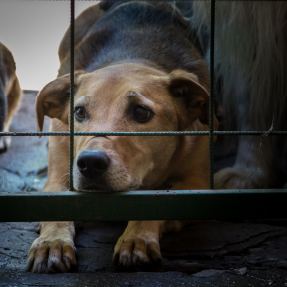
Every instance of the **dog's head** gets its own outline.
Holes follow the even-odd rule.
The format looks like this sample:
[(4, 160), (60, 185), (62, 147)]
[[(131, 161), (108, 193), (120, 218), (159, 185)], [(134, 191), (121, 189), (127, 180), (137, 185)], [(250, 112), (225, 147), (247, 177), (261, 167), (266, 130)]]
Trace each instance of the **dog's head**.
[[(81, 72), (75, 72), (75, 107), (73, 112), (75, 120), (75, 131), (86, 132), (122, 132), (179, 131), (188, 130), (194, 121), (199, 119), (203, 124), (208, 124), (208, 110), (209, 94), (199, 83), (197, 77), (193, 74), (178, 70), (169, 74), (147, 67), (134, 64), (118, 64), (89, 73)], [(164, 181), (170, 172), (172, 160), (178, 148), (180, 136), (75, 136), (74, 163), (74, 185), (77, 190), (104, 191), (116, 191), (157, 187)], [(45, 116), (56, 118), (68, 126), (69, 122), (69, 103), (70, 75), (65, 75), (46, 85), (39, 94), (36, 101), (36, 108), (38, 128), (41, 132)]]

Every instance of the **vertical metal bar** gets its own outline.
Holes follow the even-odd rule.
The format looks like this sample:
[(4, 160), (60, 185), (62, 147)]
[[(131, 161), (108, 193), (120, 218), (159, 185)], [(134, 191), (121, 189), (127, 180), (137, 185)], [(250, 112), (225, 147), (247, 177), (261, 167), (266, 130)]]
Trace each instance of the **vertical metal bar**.
[(74, 147), (74, 28), (75, 4), (75, 0), (70, 0), (70, 151), (69, 172), (69, 190), (72, 191), (74, 190), (73, 183), (73, 169)]
[(213, 128), (214, 122), (213, 123), (214, 103), (214, 45), (215, 23), (215, 0), (211, 0), (211, 20), (210, 47), (210, 100), (209, 121), (209, 141), (210, 151), (209, 155), (210, 159), (210, 189), (214, 189), (214, 132)]

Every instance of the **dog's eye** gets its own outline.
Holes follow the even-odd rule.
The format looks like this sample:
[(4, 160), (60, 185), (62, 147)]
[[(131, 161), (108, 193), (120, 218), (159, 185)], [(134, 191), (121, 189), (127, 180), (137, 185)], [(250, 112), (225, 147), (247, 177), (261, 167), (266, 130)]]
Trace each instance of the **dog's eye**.
[(149, 109), (141, 105), (136, 105), (133, 110), (133, 119), (140, 123), (145, 123), (150, 120), (153, 115), (152, 111)]
[(84, 108), (82, 107), (76, 107), (75, 110), (75, 118), (79, 121), (83, 121), (86, 117), (86, 112)]

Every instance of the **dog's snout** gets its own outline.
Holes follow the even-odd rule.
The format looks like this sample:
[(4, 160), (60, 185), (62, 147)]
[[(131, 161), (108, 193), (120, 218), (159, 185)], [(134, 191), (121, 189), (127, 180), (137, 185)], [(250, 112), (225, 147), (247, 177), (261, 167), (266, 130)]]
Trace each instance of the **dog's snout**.
[(78, 158), (77, 163), (78, 168), (82, 175), (87, 176), (99, 175), (105, 172), (108, 168), (110, 163), (110, 159), (106, 154), (105, 152), (98, 150), (86, 150), (82, 152)]

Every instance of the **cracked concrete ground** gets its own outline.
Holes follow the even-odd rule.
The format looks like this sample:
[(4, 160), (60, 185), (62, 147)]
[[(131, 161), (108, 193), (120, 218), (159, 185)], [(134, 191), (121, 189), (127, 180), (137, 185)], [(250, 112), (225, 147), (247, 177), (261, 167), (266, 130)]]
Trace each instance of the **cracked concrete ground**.
[[(286, 246), (287, 234), (287, 220), (251, 221), (244, 220), (237, 222), (199, 221), (185, 228), (179, 233), (165, 234), (161, 241), (161, 249), (163, 257), (162, 265), (154, 269), (143, 269), (117, 270), (113, 268), (112, 261), (113, 247), (126, 226), (126, 222), (103, 222), (87, 223), (81, 222), (77, 224), (76, 244), (78, 257), (78, 267), (70, 273), (58, 274), (34, 274), (26, 271), (25, 265), (30, 245), (37, 236), (38, 223), (0, 223), (0, 286), (131, 286), (281, 286), (287, 286), (287, 250)], [(0, 154), (0, 191), (36, 191), (41, 189), (46, 179), (47, 155), (47, 137), (15, 137), (7, 154)], [(22, 107), (13, 122), (12, 131), (36, 131), (34, 104), (36, 93), (24, 93)], [(218, 159), (217, 163), (217, 169), (229, 163), (233, 160), (232, 154)], [(49, 124), (47, 120), (44, 128), (48, 130)]]
[(207, 221), (202, 221), (185, 228), (181, 233), (166, 234), (161, 241), (161, 247), (163, 258), (162, 265), (155, 269), (136, 269), (124, 271), (114, 269), (111, 262), (114, 244), (125, 228), (126, 222), (106, 222), (84, 223), (78, 224), (76, 240), (78, 259), (78, 267), (70, 273), (60, 274), (35, 274), (26, 272), (25, 263), (30, 245), (37, 236), (37, 223), (0, 223), (0, 286), (179, 286), (183, 285), (194, 286), (287, 286), (287, 252), (286, 243), (287, 235), (285, 226), (277, 226), (283, 222), (273, 222), (274, 225), (258, 223), (238, 223)]

